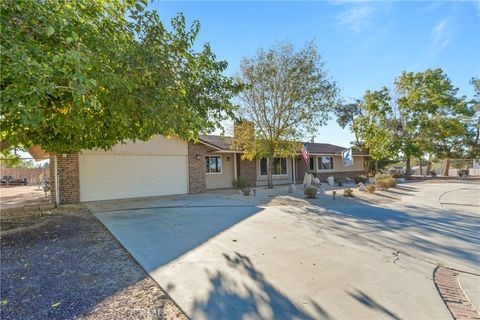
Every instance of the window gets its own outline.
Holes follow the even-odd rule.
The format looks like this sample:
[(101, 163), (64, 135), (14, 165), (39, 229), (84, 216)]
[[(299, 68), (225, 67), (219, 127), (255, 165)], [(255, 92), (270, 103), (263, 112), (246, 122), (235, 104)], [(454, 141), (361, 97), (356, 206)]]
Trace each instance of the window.
[(321, 170), (332, 170), (334, 169), (333, 162), (333, 157), (319, 157), (318, 160), (318, 169)]
[[(286, 158), (285, 158), (275, 157), (277, 158), (273, 158), (272, 167), (272, 174), (275, 175), (286, 175), (287, 173), (287, 162)], [(260, 175), (265, 176), (267, 175), (267, 160), (268, 159), (264, 158), (260, 160)]]
[(221, 156), (206, 156), (206, 173), (221, 173), (222, 171), (222, 160)]
[(314, 171), (315, 169), (314, 157), (310, 157), (309, 160), (309, 169), (310, 171)]

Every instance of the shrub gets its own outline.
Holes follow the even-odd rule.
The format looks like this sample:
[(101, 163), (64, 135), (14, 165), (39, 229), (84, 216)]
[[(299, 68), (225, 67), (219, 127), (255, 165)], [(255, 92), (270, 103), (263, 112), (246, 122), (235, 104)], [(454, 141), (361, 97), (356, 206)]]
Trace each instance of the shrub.
[(240, 176), (232, 181), (232, 184), (235, 189), (244, 189), (249, 187), (250, 185), (250, 184), (247, 178), (243, 177)]
[(468, 177), (469, 173), (469, 170), (467, 169), (463, 169), (461, 170), (457, 170), (457, 173), (460, 178)]
[(361, 176), (357, 176), (355, 177), (354, 178), (354, 182), (355, 184), (364, 183), (364, 184), (369, 180), (365, 177)]
[(337, 178), (337, 180), (338, 186), (342, 186), (346, 181), (346, 179), (344, 178)]
[(366, 187), (366, 191), (369, 193), (374, 193), (376, 188), (375, 185), (369, 185), (367, 186)]
[(344, 196), (347, 197), (353, 197), (353, 190), (349, 188), (345, 189), (344, 190)]
[(316, 187), (312, 186), (308, 187), (304, 190), (305, 197), (306, 196), (308, 198), (316, 198), (316, 197), (318, 190)]
[(430, 176), (435, 177), (436, 177), (437, 173), (434, 171), (430, 171), (429, 174)]
[(396, 179), (391, 176), (392, 175), (384, 174), (377, 174), (375, 177), (375, 182), (376, 186), (382, 189), (386, 189), (397, 186), (396, 185)]

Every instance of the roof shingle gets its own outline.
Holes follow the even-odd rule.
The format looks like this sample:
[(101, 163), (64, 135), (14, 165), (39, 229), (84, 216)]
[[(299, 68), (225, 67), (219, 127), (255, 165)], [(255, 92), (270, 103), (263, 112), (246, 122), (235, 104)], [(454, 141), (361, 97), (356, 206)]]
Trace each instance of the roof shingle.
[[(199, 135), (199, 141), (217, 148), (220, 150), (230, 150), (230, 144), (233, 137), (222, 136), (218, 135)], [(347, 148), (339, 146), (326, 143), (309, 143), (308, 149), (310, 153), (317, 154), (338, 154)], [(368, 152), (353, 150), (353, 155), (368, 155)]]

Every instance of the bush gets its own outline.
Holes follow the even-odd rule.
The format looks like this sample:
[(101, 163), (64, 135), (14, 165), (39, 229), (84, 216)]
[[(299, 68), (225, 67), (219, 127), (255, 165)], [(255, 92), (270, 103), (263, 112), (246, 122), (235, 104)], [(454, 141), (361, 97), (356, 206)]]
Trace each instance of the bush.
[(243, 177), (240, 176), (232, 181), (232, 184), (235, 189), (245, 189), (249, 187), (250, 185), (250, 184), (247, 178)]
[(457, 170), (457, 173), (460, 178), (465, 178), (469, 176), (469, 170), (467, 169), (463, 169), (461, 170)]
[(344, 178), (337, 178), (337, 180), (338, 186), (342, 186), (346, 181), (346, 179)]
[(304, 190), (305, 197), (306, 196), (308, 198), (316, 198), (316, 197), (318, 190), (316, 187), (312, 186), (308, 187)]
[(437, 173), (435, 171), (431, 171), (430, 173), (429, 171), (429, 175), (433, 177), (436, 177)]
[(361, 176), (357, 176), (355, 177), (354, 178), (354, 182), (355, 184), (364, 183), (364, 184), (369, 181), (368, 180), (366, 177)]
[(405, 178), (405, 175), (401, 173), (395, 173), (391, 176), (394, 178)]
[(366, 187), (366, 191), (369, 193), (374, 193), (376, 188), (375, 185), (369, 185), (367, 186)]
[(345, 189), (344, 190), (344, 196), (347, 197), (353, 197), (353, 190), (349, 188)]
[(386, 189), (397, 186), (396, 185), (396, 179), (391, 176), (392, 175), (386, 174), (377, 174), (375, 177), (375, 182), (376, 186), (382, 189)]

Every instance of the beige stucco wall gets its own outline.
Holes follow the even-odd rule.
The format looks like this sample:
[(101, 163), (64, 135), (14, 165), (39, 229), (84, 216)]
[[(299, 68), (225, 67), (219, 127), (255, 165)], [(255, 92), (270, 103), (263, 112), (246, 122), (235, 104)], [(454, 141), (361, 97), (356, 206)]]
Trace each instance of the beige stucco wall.
[(176, 137), (168, 137), (157, 135), (146, 141), (137, 140), (136, 142), (128, 141), (124, 144), (118, 144), (113, 147), (112, 150), (106, 151), (100, 149), (88, 150), (84, 150), (82, 154), (99, 154), (97, 155), (106, 154), (104, 155), (123, 154), (148, 155), (188, 155), (188, 143), (185, 141)]
[(326, 174), (331, 172), (332, 174), (342, 172), (364, 172), (364, 158), (366, 157), (360, 156), (354, 156), (354, 165), (347, 167), (344, 166), (341, 156), (333, 156), (334, 160), (334, 170), (317, 170), (318, 166), (318, 162), (317, 157), (321, 157), (313, 155), (315, 163), (315, 171), (311, 172), (311, 171), (307, 169), (306, 163), (304, 162), (303, 158), (297, 158), (297, 168), (296, 172), (298, 181), (303, 181), (304, 176), (305, 172)]
[[(346, 167), (343, 165), (343, 161), (341, 156), (333, 156), (334, 164), (334, 169), (331, 171), (335, 172), (356, 171), (362, 171), (364, 170), (363, 161), (363, 157), (353, 156), (354, 163), (352, 166)], [(323, 171), (319, 170), (319, 172), (329, 172), (327, 171)], [(318, 165), (318, 161), (317, 159), (317, 163)]]
[[(360, 156), (353, 156), (354, 162), (353, 166), (346, 167), (343, 165), (343, 161), (341, 157), (342, 156), (338, 156), (334, 155), (333, 158), (334, 164), (333, 162), (334, 168), (333, 170), (318, 170), (318, 158), (322, 157), (320, 156), (313, 156), (315, 159), (315, 172), (336, 172), (359, 171), (363, 171), (364, 169), (364, 157)], [(302, 158), (301, 160), (303, 161), (297, 163), (297, 164), (302, 166), (301, 171), (306, 169), (306, 165)]]
[(234, 154), (230, 153), (208, 153), (209, 156), (222, 156), (222, 173), (206, 173), (206, 181), (207, 189), (232, 188), (232, 182), (234, 178)]

